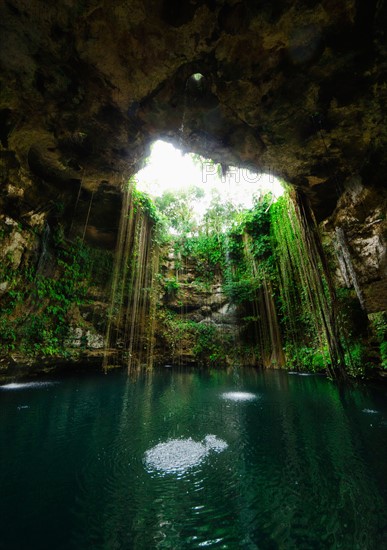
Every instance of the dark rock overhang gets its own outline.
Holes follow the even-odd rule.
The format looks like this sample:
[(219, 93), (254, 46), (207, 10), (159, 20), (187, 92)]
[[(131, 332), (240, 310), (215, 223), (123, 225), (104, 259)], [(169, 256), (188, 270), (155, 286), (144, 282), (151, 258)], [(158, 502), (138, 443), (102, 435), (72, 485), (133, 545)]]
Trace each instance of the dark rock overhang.
[[(0, 8), (1, 36), (0, 152), (3, 159), (9, 155), (24, 174), (29, 174), (35, 193), (30, 188), (26, 208), (33, 204), (40, 189), (53, 189), (52, 194), (75, 197), (80, 187), (88, 194), (119, 184), (139, 168), (151, 142), (160, 137), (177, 142), (184, 148), (226, 164), (240, 164), (276, 174), (308, 194), (319, 220), (329, 215), (341, 193), (343, 182), (351, 175), (361, 172), (367, 185), (383, 185), (386, 162), (386, 126), (384, 122), (387, 91), (386, 30), (386, 7), (384, 2), (278, 1), (273, 2), (200, 0), (131, 1), (105, 0), (72, 1), (51, 3), (35, 0), (6, 0)], [(17, 179), (15, 167), (4, 177)], [(198, 82), (191, 77), (197, 72), (204, 76)]]

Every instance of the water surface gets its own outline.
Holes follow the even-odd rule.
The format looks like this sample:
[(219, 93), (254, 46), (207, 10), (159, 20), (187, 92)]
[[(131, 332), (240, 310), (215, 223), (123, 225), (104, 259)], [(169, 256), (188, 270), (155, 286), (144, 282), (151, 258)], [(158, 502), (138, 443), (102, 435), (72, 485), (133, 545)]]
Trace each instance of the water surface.
[(387, 548), (387, 467), (387, 404), (385, 388), (359, 387), (342, 390), (320, 376), (303, 377), (284, 373), (244, 370), (207, 372), (169, 368), (134, 378), (122, 373), (57, 379), (51, 383), (15, 384), (0, 388), (0, 548), (6, 550), (92, 550), (222, 548), (226, 549), (295, 550), (326, 549), (371, 550)]

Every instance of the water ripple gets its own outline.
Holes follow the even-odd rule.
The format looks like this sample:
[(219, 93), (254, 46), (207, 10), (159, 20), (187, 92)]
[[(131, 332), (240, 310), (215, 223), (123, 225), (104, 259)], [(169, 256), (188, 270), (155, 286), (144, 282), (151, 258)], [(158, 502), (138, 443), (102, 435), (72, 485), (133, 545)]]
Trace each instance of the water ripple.
[(23, 391), (1, 391), (0, 440), (5, 442), (5, 452), (0, 453), (0, 515), (2, 519), (1, 546), (5, 548), (42, 548), (42, 539), (46, 548), (70, 548), (157, 550), (215, 548), (324, 550), (330, 548), (372, 550), (385, 547), (387, 482), (385, 470), (387, 411), (383, 394), (357, 388), (343, 396), (335, 386), (316, 376), (311, 385), (298, 376), (288, 377), (287, 373), (246, 371), (236, 373), (217, 372), (209, 377), (200, 372), (181, 372), (174, 368), (124, 383), (121, 375), (60, 381), (53, 389), (36, 389), (37, 380)]

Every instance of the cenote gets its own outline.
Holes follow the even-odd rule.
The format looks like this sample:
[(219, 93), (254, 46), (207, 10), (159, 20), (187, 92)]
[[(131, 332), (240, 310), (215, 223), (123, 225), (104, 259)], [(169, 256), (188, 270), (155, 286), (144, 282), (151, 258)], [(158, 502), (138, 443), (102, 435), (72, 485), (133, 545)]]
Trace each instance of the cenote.
[(318, 375), (302, 376), (272, 371), (259, 372), (253, 369), (213, 371), (172, 367), (128, 377), (125, 373), (77, 377), (56, 378), (51, 381), (5, 385), (0, 389), (1, 409), (0, 435), (2, 443), (0, 465), (1, 491), (1, 549), (54, 549), (193, 549), (205, 547), (235, 549), (383, 549), (387, 542), (387, 478), (385, 464), (387, 453), (387, 419), (386, 390), (365, 385), (342, 389)]
[(386, 40), (387, 2), (294, 0), (285, 3), (230, 0), (67, 0), (63, 2), (7, 0), (0, 3), (0, 550), (133, 550), (209, 548), (276, 550), (377, 550), (387, 548), (387, 397), (387, 209)]

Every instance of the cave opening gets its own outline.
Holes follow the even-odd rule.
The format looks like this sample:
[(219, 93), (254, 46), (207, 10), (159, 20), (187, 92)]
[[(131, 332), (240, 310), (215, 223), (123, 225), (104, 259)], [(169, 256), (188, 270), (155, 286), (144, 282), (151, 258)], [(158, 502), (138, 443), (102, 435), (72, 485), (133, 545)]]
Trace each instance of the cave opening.
[[(137, 190), (144, 192), (160, 207), (168, 198), (180, 198), (192, 196), (185, 214), (195, 219), (196, 224), (203, 222), (203, 218), (210, 207), (211, 202), (216, 202), (240, 212), (251, 209), (255, 201), (270, 193), (273, 204), (284, 192), (284, 184), (271, 173), (263, 173), (253, 167), (245, 167), (227, 166), (198, 154), (183, 151), (178, 144), (159, 139), (153, 142), (150, 148), (150, 155), (144, 160), (144, 166), (134, 177)], [(191, 76), (198, 81), (204, 77), (198, 73)]]
[[(149, 367), (156, 363), (219, 365), (237, 361), (252, 364), (260, 360), (267, 366), (284, 362), (276, 313), (270, 296), (269, 283), (256, 296), (258, 271), (264, 278), (263, 269), (255, 261), (252, 238), (256, 223), (262, 226), (261, 256), (270, 256), (273, 251), (270, 242), (270, 210), (285, 192), (285, 186), (272, 175), (254, 172), (246, 167), (225, 166), (196, 154), (184, 152), (169, 142), (158, 139), (150, 148), (151, 152), (143, 167), (124, 187), (107, 330), (107, 349), (117, 349), (117, 341), (122, 347), (120, 357), (130, 370), (133, 365)], [(245, 332), (244, 340), (253, 339), (242, 359), (230, 348), (235, 346), (241, 354), (237, 331)], [(258, 335), (258, 307), (262, 307), (262, 334)], [(241, 321), (242, 315), (250, 316), (251, 326)], [(111, 358), (107, 353), (104, 362), (106, 369)], [(210, 349), (203, 343), (212, 339)]]
[(104, 366), (108, 368), (112, 360), (126, 364), (129, 369), (163, 364), (198, 365), (216, 367), (234, 364), (327, 372), (331, 378), (345, 378), (348, 372), (355, 373), (359, 363), (353, 341), (347, 340), (348, 332), (337, 310), (337, 296), (318, 235), (316, 222), (306, 196), (269, 175), (257, 174), (245, 168), (227, 168), (197, 155), (184, 153), (168, 142), (158, 140), (151, 148), (152, 153), (142, 169), (124, 186), (123, 201), (113, 273), (105, 345)]
[[(237, 365), (325, 372), (333, 379), (361, 375), (368, 368), (361, 343), (366, 337), (363, 327), (367, 327), (364, 298), (355, 274), (345, 232), (335, 229), (334, 239), (326, 250), (307, 193), (278, 180), (271, 172), (263, 174), (243, 163), (239, 167), (222, 161), (222, 155), (216, 156), (217, 162), (188, 151), (178, 131), (151, 144), (151, 154), (130, 178), (120, 177), (113, 184), (104, 179), (95, 190), (83, 177), (74, 193), (73, 207), (68, 220), (59, 209), (50, 218), (41, 217), (42, 237), (34, 256), (28, 261), (36, 267), (33, 276), (27, 260), (10, 263), (4, 293), (7, 307), (4, 319), (11, 313), (15, 318), (3, 332), (6, 349), (11, 350), (16, 338), (20, 340), (20, 348), (27, 356), (40, 353), (56, 355), (70, 349), (74, 359), (92, 355), (106, 368), (123, 365), (129, 370), (166, 364), (196, 365), (214, 368)], [(6, 242), (20, 239), (16, 223), (6, 229)], [(13, 285), (24, 278), (29, 281), (13, 301)], [(334, 269), (341, 271), (348, 289), (352, 285), (355, 291), (345, 290), (338, 284)], [(31, 300), (33, 315), (21, 313), (23, 300)], [(383, 327), (383, 316), (374, 318)]]

